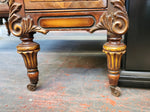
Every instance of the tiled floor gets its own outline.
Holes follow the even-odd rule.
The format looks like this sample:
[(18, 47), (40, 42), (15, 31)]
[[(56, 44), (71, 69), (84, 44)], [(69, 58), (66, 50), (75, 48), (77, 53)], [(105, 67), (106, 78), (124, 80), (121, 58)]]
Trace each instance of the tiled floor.
[[(143, 89), (127, 88), (121, 88), (123, 95), (117, 98), (111, 95), (109, 88), (108, 78), (107, 80), (106, 58), (105, 54), (101, 52), (102, 44), (106, 41), (94, 40), (89, 41), (85, 40), (49, 40), (41, 40), (43, 39), (36, 40), (41, 46), (41, 50), (39, 53), (38, 58), (40, 74), (40, 79), (37, 91), (33, 92), (27, 91), (26, 87), (29, 81), (26, 75), (26, 70), (21, 56), (16, 53), (16, 46), (20, 41), (16, 39), (12, 40), (2, 38), (0, 42), (0, 112), (150, 112), (150, 90)], [(0, 36), (5, 38), (5, 34)]]

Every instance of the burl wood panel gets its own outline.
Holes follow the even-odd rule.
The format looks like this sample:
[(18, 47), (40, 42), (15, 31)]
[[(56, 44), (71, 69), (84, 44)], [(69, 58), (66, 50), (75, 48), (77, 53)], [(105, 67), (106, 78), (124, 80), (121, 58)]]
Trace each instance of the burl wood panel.
[(46, 9), (83, 9), (87, 8), (85, 9), (90, 8), (105, 8), (107, 7), (107, 3), (106, 0), (24, 0), (25, 5), (25, 9), (43, 9), (41, 10)]

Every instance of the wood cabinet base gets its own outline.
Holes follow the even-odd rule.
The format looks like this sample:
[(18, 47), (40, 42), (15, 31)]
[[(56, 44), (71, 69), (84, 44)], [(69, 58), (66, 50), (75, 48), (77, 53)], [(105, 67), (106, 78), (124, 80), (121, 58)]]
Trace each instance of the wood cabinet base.
[(20, 37), (23, 42), (17, 46), (18, 52), (23, 56), (28, 72), (28, 76), (30, 79), (31, 84), (27, 86), (29, 90), (35, 90), (38, 79), (37, 57), (37, 53), (40, 49), (39, 44), (33, 42), (33, 33), (38, 32), (46, 34), (48, 31), (55, 30), (62, 30), (60, 31), (69, 30), (85, 30), (92, 33), (98, 30), (108, 30), (108, 42), (103, 46), (103, 50), (106, 54), (108, 59), (108, 76), (112, 93), (115, 97), (120, 95), (120, 91), (117, 86), (120, 74), (119, 72), (120, 66), (121, 57), (125, 52), (126, 46), (121, 42), (121, 38), (123, 34), (125, 34), (128, 28), (128, 16), (125, 7), (125, 0), (84, 0), (86, 1), (80, 0), (76, 1), (76, 0), (69, 1), (63, 0), (54, 0), (56, 1), (47, 0), (45, 3), (45, 0), (9, 0), (9, 28), (12, 34), (16, 36)]

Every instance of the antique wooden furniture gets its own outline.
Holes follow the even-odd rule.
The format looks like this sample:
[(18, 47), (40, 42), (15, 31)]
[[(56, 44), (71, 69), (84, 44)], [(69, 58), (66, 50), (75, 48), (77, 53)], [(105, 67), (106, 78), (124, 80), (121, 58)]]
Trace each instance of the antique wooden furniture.
[(7, 0), (0, 0), (0, 24), (4, 24), (2, 22), (2, 18), (6, 19), (7, 20), (9, 12), (9, 9), (7, 4)]
[(27, 74), (30, 80), (30, 84), (26, 87), (30, 90), (35, 90), (38, 82), (38, 73), (39, 75), (37, 64), (37, 54), (40, 49), (39, 44), (33, 41), (33, 34), (36, 32), (40, 32), (45, 34), (49, 31), (54, 30), (86, 30), (92, 33), (97, 30), (108, 30), (108, 42), (104, 44), (103, 48), (103, 52), (105, 52), (107, 56), (108, 62), (108, 76), (111, 90), (113, 95), (118, 96), (121, 94), (120, 90), (117, 86), (120, 73), (119, 73), (121, 57), (125, 53), (126, 49), (126, 45), (123, 43), (121, 43), (122, 35), (125, 34), (128, 28), (128, 16), (125, 7), (125, 0), (9, 0), (9, 28), (12, 34), (21, 38), (22, 43), (17, 46), (18, 53), (22, 55), (26, 65), (27, 69)]

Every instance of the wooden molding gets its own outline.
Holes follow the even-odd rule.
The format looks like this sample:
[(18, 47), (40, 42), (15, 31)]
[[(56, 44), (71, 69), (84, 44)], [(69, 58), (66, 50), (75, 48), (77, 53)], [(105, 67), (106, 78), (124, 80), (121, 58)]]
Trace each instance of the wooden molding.
[(9, 0), (9, 26), (10, 32), (14, 35), (19, 37), (25, 34), (27, 34), (33, 32), (38, 32), (46, 34), (48, 31), (38, 26), (34, 25), (33, 19), (28, 15), (27, 17), (22, 17), (18, 14), (17, 13), (21, 10), (22, 6), (22, 4), (14, 2), (14, 0)]
[(43, 28), (52, 29), (61, 28), (59, 29), (64, 28), (68, 29), (73, 28), (88, 28), (92, 27), (95, 23), (95, 18), (92, 16), (66, 16), (62, 17), (41, 17), (38, 22), (38, 24)]
[(138, 71), (126, 71), (122, 70), (120, 74), (119, 84), (119, 86), (124, 87), (141, 88), (150, 88), (150, 72)]

